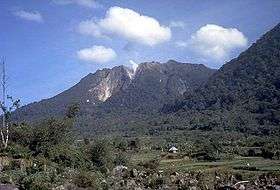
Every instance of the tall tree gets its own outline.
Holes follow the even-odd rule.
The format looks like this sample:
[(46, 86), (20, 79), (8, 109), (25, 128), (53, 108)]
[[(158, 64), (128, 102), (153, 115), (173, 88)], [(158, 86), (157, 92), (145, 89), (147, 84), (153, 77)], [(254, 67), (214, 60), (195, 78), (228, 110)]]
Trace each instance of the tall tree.
[[(0, 105), (2, 112), (2, 122), (1, 131), (0, 129), (2, 147), (5, 149), (7, 148), (9, 139), (9, 128), (11, 124), (11, 112), (18, 108), (19, 106), (19, 100), (15, 100), (10, 96), (7, 95), (7, 80), (5, 63), (5, 59), (3, 57), (2, 64), (2, 79), (1, 83), (2, 87), (2, 101), (0, 101)], [(9, 106), (6, 106), (6, 100), (8, 100), (10, 101)]]

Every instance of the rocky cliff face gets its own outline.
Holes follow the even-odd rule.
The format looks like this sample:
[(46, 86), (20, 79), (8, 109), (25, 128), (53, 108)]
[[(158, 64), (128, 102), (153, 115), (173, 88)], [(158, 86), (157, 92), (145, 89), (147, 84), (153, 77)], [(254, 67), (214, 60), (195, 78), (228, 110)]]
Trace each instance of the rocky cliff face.
[(131, 82), (132, 80), (131, 76), (130, 69), (123, 66), (118, 66), (120, 67), (116, 67), (113, 69), (109, 70), (107, 69), (99, 72), (102, 72), (102, 76), (100, 79), (99, 83), (88, 90), (88, 97), (89, 99), (93, 99), (93, 101), (100, 100), (98, 101), (104, 102), (113, 95), (121, 90), (125, 90)]

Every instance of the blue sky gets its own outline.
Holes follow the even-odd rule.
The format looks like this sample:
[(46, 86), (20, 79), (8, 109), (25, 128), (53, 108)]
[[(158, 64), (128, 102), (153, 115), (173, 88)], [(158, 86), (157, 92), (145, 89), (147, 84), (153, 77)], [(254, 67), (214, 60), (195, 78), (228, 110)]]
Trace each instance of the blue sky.
[(280, 21), (280, 1), (276, 0), (261, 1), (257, 0), (211, 0), (207, 1), (199, 0), (120, 0), (116, 1), (108, 0), (23, 0), (1, 0), (0, 5), (0, 56), (5, 56), (9, 78), (9, 94), (20, 99), (24, 104), (53, 96), (72, 86), (89, 73), (105, 67), (112, 67), (116, 65), (154, 61), (165, 62), (171, 58), (182, 62), (201, 63), (213, 68), (218, 68), (227, 61), (236, 56), (267, 31)]

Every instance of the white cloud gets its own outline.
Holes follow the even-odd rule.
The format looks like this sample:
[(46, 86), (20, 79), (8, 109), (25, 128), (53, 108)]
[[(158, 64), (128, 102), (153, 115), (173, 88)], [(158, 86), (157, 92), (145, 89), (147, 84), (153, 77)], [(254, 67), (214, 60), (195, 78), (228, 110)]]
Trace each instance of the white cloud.
[(89, 62), (104, 63), (111, 61), (117, 56), (114, 50), (110, 48), (107, 48), (103, 46), (93, 46), (93, 47), (82, 49), (77, 52), (77, 55), (79, 59), (85, 61)]
[(37, 22), (43, 22), (43, 18), (41, 14), (37, 11), (30, 12), (22, 10), (18, 10), (20, 11), (15, 11), (13, 14), (18, 17), (25, 20)]
[(139, 65), (140, 64), (138, 64), (134, 61), (132, 60), (127, 61), (129, 62), (128, 68), (129, 66), (131, 69), (132, 70), (127, 70), (128, 72), (128, 76), (129, 74), (130, 79), (133, 79), (135, 76), (137, 69)]
[(208, 24), (202, 27), (191, 36), (190, 44), (189, 44), (192, 49), (193, 47), (195, 51), (204, 56), (209, 58), (220, 59), (224, 59), (228, 56), (231, 51), (237, 48), (243, 48), (247, 46), (248, 39), (247, 41), (247, 39), (242, 32), (235, 28), (225, 28), (221, 26), (210, 24)]
[(139, 65), (134, 61), (133, 60), (129, 60), (129, 62), (134, 72), (136, 71)]
[(182, 21), (171, 21), (169, 27), (172, 28), (179, 28), (184, 29), (185, 27), (185, 23)]
[(176, 47), (182, 48), (186, 48), (188, 45), (189, 44), (185, 41), (176, 41), (175, 44)]
[(89, 20), (87, 21), (83, 21), (79, 24), (78, 29), (78, 30), (81, 34), (90, 35), (96, 37), (102, 37), (104, 36), (101, 31), (100, 28), (94, 21)]
[(81, 22), (79, 26), (79, 31), (83, 34), (92, 35), (98, 37), (102, 35), (116, 35), (128, 40), (129, 41), (151, 46), (168, 41), (171, 37), (171, 31), (169, 27), (163, 26), (154, 18), (142, 15), (130, 9), (118, 7), (111, 7), (107, 12), (104, 18), (96, 22), (90, 20)]
[(101, 5), (97, 2), (94, 0), (53, 0), (54, 3), (61, 5), (75, 4), (78, 5), (90, 8), (99, 8)]

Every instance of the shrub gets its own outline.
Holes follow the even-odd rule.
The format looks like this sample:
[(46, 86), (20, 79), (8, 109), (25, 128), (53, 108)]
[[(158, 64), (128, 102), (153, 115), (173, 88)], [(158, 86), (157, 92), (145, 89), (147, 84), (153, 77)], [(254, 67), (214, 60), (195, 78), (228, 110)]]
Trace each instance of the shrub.
[(27, 173), (19, 170), (15, 171), (10, 171), (1, 173), (0, 178), (0, 183), (4, 184), (15, 183), (17, 185), (18, 185), (17, 182), (21, 182), (24, 178), (25, 177), (27, 176)]
[(87, 168), (86, 155), (82, 153), (80, 149), (77, 147), (72, 146), (67, 144), (61, 144), (51, 148), (49, 151), (48, 156), (51, 161), (56, 163), (63, 167), (82, 168)]
[(75, 175), (73, 179), (73, 183), (77, 186), (81, 188), (87, 188), (89, 190), (93, 190), (100, 189), (101, 185), (100, 181), (100, 175), (97, 175), (96, 173), (81, 171)]
[(148, 161), (142, 164), (146, 169), (157, 170), (159, 166), (159, 160), (158, 159), (155, 159)]
[(257, 171), (260, 170), (255, 167), (251, 166), (235, 166), (237, 167), (233, 167), (233, 169), (238, 170), (244, 170), (253, 171)]
[(124, 151), (128, 148), (128, 144), (127, 141), (122, 138), (115, 138), (113, 143), (115, 148), (119, 149), (120, 150)]
[(24, 147), (28, 147), (30, 143), (30, 140), (33, 134), (34, 128), (30, 126), (23, 124), (19, 124), (21, 125), (14, 125), (11, 127), (10, 134), (10, 141), (13, 145), (14, 144), (20, 145)]
[(264, 149), (263, 147), (262, 152), (261, 154), (263, 158), (265, 158), (272, 159), (274, 155), (274, 153), (271, 149), (265, 148)]
[(123, 153), (118, 153), (120, 154), (117, 154), (114, 160), (114, 164), (117, 165), (127, 165), (129, 163), (129, 159), (127, 154)]
[(20, 184), (23, 189), (34, 190), (48, 190), (52, 188), (58, 182), (59, 178), (58, 176), (55, 177), (51, 174), (47, 172), (38, 172), (36, 173), (27, 175), (21, 182)]
[(6, 154), (7, 155), (16, 159), (23, 158), (30, 158), (31, 154), (31, 151), (26, 147), (22, 146), (18, 144), (15, 144), (13, 143), (4, 150), (3, 150)]
[(152, 189), (161, 189), (161, 188), (165, 182), (163, 178), (161, 177), (152, 177), (149, 181), (149, 182), (148, 186)]
[(113, 165), (113, 158), (112, 147), (110, 143), (108, 141), (104, 140), (97, 140), (99, 141), (95, 141), (91, 147), (89, 149), (89, 155), (91, 162), (92, 160), (93, 165), (100, 169), (104, 172), (108, 169), (112, 169)]

